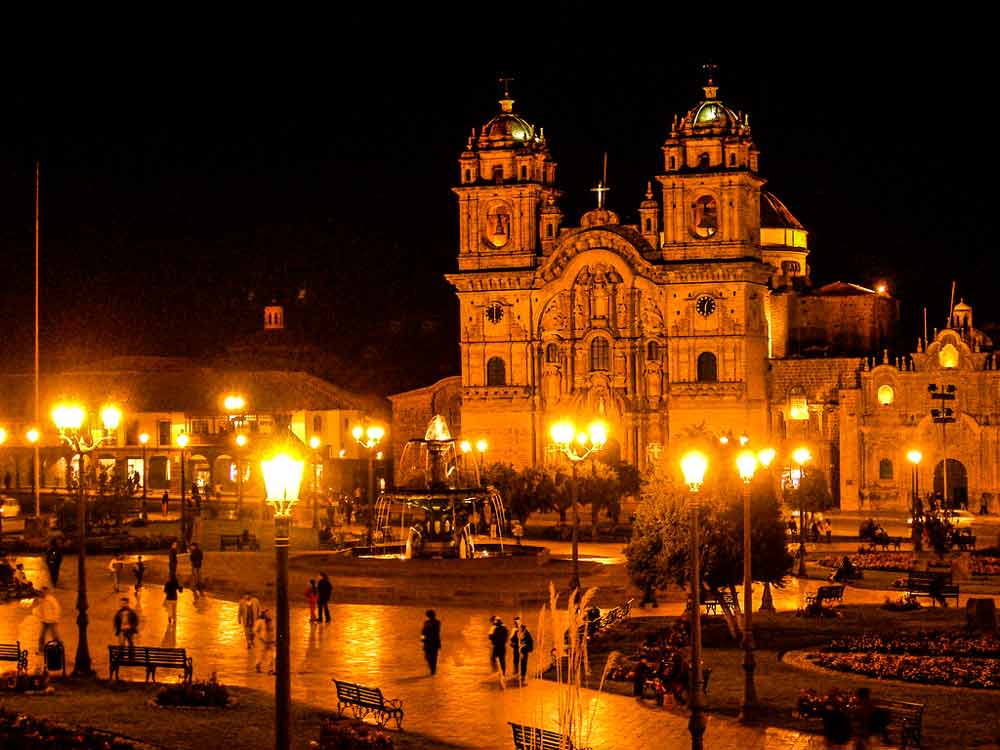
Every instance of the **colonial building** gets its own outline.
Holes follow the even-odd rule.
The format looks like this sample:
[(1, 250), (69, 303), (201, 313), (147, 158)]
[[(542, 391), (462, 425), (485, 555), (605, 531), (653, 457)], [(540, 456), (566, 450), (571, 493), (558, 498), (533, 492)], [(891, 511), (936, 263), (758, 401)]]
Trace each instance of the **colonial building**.
[[(598, 183), (596, 205), (571, 226), (560, 209), (555, 165), (544, 133), (515, 111), (513, 99), (505, 92), (499, 112), (470, 137), (457, 163), (458, 271), (447, 275), (460, 300), (461, 376), (393, 397), (395, 439), (404, 440), (433, 413), (461, 404), (461, 435), (489, 440), (490, 458), (522, 466), (545, 461), (552, 450), (547, 429), (559, 417), (604, 418), (610, 425), (612, 455), (642, 467), (679, 442), (691, 428), (748, 436), (757, 444), (774, 444), (783, 457), (799, 444), (808, 445), (842, 507), (908, 507), (912, 485), (906, 453), (915, 447), (924, 454), (916, 478), (922, 491), (941, 490), (957, 500), (1000, 491), (1000, 380), (988, 337), (972, 327), (970, 307), (958, 304), (946, 328), (905, 357), (888, 354), (900, 310), (888, 292), (843, 282), (814, 286), (810, 276), (808, 231), (778, 198), (767, 191), (747, 117), (724, 105), (710, 77), (699, 102), (671, 124), (661, 147), (662, 165), (637, 209), (638, 223), (626, 224), (606, 204), (607, 187)], [(955, 392), (953, 424), (934, 422), (930, 385)]]

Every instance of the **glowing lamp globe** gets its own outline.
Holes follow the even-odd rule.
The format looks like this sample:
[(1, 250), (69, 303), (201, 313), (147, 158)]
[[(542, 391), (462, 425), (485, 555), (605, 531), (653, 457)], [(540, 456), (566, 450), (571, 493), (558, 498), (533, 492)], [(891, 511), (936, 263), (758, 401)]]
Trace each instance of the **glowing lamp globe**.
[(7, 432), (5, 428), (0, 427), (0, 445), (4, 444), (6, 442), (7, 438)]
[(237, 434), (235, 441), (237, 446), (241, 448), (245, 447), (248, 441), (247, 435), (243, 434)]
[(685, 480), (692, 492), (698, 491), (703, 483), (708, 464), (708, 459), (704, 454), (698, 451), (691, 451), (684, 455), (681, 461), (681, 466)]
[(183, 450), (188, 445), (189, 439), (186, 433), (180, 433), (176, 438), (176, 442), (179, 447)]
[(370, 425), (367, 430), (367, 437), (370, 444), (374, 445), (381, 441), (385, 433), (384, 428), (379, 425)]
[(553, 442), (559, 445), (565, 446), (570, 444), (574, 441), (574, 436), (576, 431), (573, 423), (568, 420), (560, 420), (550, 426), (550, 435)]
[(319, 448), (321, 443), (320, 438), (316, 436), (311, 436), (309, 443), (311, 449), (315, 450)]
[(120, 423), (122, 415), (120, 410), (116, 407), (112, 405), (107, 405), (102, 408), (101, 413), (102, 422), (106, 430), (112, 431), (117, 429)]
[(589, 436), (591, 444), (595, 446), (595, 448), (599, 448), (606, 444), (607, 440), (608, 428), (607, 424), (599, 420), (591, 423), (588, 428)]
[(246, 402), (242, 396), (238, 395), (227, 395), (224, 400), (224, 406), (227, 411), (237, 412), (241, 411), (245, 408)]
[(757, 464), (757, 459), (752, 451), (742, 451), (736, 459), (737, 466), (741, 479), (746, 483), (750, 482), (753, 478)]
[(463, 453), (467, 453), (471, 452), (472, 448), (471, 442), (467, 440), (463, 440), (460, 444), (460, 448)]
[(139, 441), (144, 447), (148, 443), (149, 439), (149, 434), (144, 432), (139, 435)]
[(922, 459), (922, 455), (921, 451), (914, 449), (907, 452), (907, 458), (911, 463), (915, 465), (919, 465)]
[(485, 453), (488, 448), (488, 444), (485, 439), (481, 439), (476, 442), (476, 450), (480, 453)]
[(811, 460), (812, 456), (808, 448), (802, 447), (795, 450), (792, 455), (795, 462), (801, 466)]
[(285, 454), (280, 454), (270, 459), (262, 462), (262, 470), (267, 494), (266, 501), (273, 508), (276, 517), (289, 517), (293, 506), (297, 504), (304, 462), (293, 458)]
[(86, 415), (84, 408), (76, 404), (63, 403), (55, 406), (52, 411), (52, 418), (58, 429), (62, 431), (73, 430), (80, 430)]
[(30, 428), (26, 433), (26, 438), (28, 442), (33, 444), (37, 442), (40, 438), (40, 431), (36, 428)]
[(759, 452), (757, 457), (760, 464), (766, 469), (770, 466), (776, 455), (775, 449), (771, 448), (765, 448)]

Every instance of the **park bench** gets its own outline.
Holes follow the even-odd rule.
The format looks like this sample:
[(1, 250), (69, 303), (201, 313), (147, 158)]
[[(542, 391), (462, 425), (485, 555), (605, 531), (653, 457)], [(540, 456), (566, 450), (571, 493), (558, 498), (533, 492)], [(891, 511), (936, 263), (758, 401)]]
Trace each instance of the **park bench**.
[(959, 597), (959, 588), (958, 584), (953, 584), (950, 573), (940, 573), (929, 571), (911, 571), (908, 575), (906, 587), (906, 592), (915, 596), (924, 596), (931, 597), (936, 607), (938, 597), (943, 601), (949, 598), (955, 599), (957, 605)]
[(727, 607), (730, 612), (734, 611), (735, 607), (734, 599), (731, 593), (723, 591), (716, 595), (706, 593), (703, 597), (701, 603), (705, 610), (706, 614), (716, 615), (722, 610), (723, 606)]
[(886, 552), (891, 545), (895, 551), (901, 551), (902, 537), (895, 537), (884, 535), (870, 539), (864, 550), (867, 552), (875, 552), (879, 548)]
[(887, 711), (889, 715), (889, 728), (898, 727), (899, 735), (899, 741), (898, 746), (903, 749), (914, 747), (918, 748), (922, 747), (922, 720), (925, 704), (887, 699), (877, 699), (872, 701), (873, 705), (877, 708)]
[(333, 680), (336, 686), (338, 702), (337, 706), (338, 714), (342, 716), (345, 707), (350, 707), (355, 718), (362, 719), (371, 714), (379, 727), (385, 727), (389, 720), (393, 719), (396, 723), (397, 729), (400, 729), (404, 714), (401, 701), (397, 699), (385, 699), (380, 688), (367, 687), (359, 684), (334, 679)]
[(834, 584), (832, 585), (822, 585), (813, 593), (807, 594), (806, 599), (807, 605), (814, 606), (821, 606), (826, 602), (831, 602), (842, 603), (845, 589), (844, 585)]
[(186, 649), (182, 648), (149, 647), (143, 646), (125, 646), (109, 645), (110, 678), (120, 679), (119, 674), (119, 667), (142, 667), (146, 669), (146, 682), (151, 678), (156, 682), (156, 668), (174, 668), (183, 670), (183, 678), (185, 682), (190, 682), (193, 675), (193, 669), (192, 658), (186, 655)]
[(971, 529), (963, 529), (954, 533), (952, 539), (952, 546), (958, 546), (961, 551), (965, 551), (970, 548), (974, 550), (976, 547), (976, 537), (971, 533)]
[(22, 650), (19, 641), (12, 644), (0, 644), (0, 661), (7, 661), (16, 662), (16, 668), (18, 673), (27, 672), (28, 660), (28, 653), (26, 649)]
[(554, 731), (527, 726), (512, 722), (508, 722), (512, 728), (513, 740), (515, 750), (589, 750), (589, 748), (577, 748), (569, 737)]
[(245, 537), (241, 534), (219, 534), (220, 544), (220, 551), (226, 551), (227, 548), (234, 548), (240, 551), (245, 549), (253, 551), (259, 550), (259, 542), (254, 534), (250, 534)]
[(630, 599), (623, 604), (613, 608), (598, 617), (587, 622), (580, 626), (580, 635), (592, 636), (612, 627), (629, 616), (633, 599)]

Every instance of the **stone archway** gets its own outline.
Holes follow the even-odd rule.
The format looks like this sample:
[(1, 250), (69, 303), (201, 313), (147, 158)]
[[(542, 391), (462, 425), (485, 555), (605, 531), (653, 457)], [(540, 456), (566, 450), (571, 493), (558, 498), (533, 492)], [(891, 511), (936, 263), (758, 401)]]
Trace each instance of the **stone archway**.
[[(964, 465), (956, 459), (947, 458), (947, 472), (945, 472), (945, 461), (939, 461), (934, 468), (933, 486), (935, 495), (939, 495), (944, 498), (946, 507), (968, 508), (968, 478), (967, 471)], [(945, 492), (945, 474), (947, 474), (947, 492)]]

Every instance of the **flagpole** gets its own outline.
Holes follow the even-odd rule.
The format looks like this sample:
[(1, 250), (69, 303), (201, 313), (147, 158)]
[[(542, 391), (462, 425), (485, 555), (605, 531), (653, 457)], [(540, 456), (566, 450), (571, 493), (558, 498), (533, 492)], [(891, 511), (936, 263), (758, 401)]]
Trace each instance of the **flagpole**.
[[(34, 261), (35, 274), (34, 297), (34, 415), (35, 428), (40, 430), (40, 410), (39, 387), (40, 372), (39, 363), (39, 288), (40, 284), (39, 269), (39, 230), (40, 162), (36, 161), (35, 180), (35, 241), (34, 248), (35, 252)], [(37, 440), (34, 445), (33, 476), (33, 482), (35, 505), (35, 516), (40, 518), (40, 447)]]

